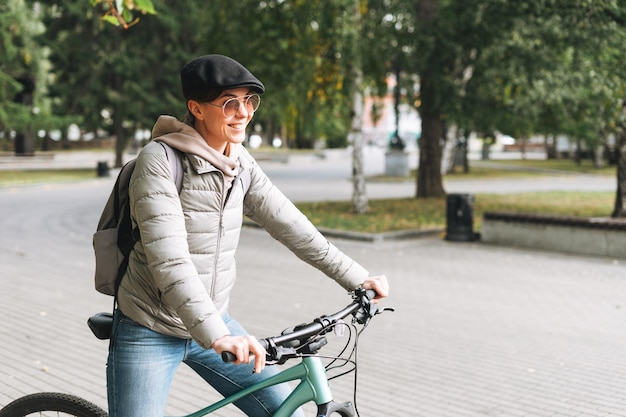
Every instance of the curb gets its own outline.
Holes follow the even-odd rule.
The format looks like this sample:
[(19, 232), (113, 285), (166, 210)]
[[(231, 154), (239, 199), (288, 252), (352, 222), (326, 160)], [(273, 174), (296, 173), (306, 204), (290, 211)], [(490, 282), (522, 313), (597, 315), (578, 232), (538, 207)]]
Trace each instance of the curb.
[[(368, 233), (318, 227), (316, 228), (326, 237), (374, 243), (378, 243), (390, 241), (400, 241), (441, 235), (446, 230), (443, 228), (421, 229), (415, 229), (376, 233)], [(243, 227), (261, 228), (259, 225), (250, 220), (244, 220)]]

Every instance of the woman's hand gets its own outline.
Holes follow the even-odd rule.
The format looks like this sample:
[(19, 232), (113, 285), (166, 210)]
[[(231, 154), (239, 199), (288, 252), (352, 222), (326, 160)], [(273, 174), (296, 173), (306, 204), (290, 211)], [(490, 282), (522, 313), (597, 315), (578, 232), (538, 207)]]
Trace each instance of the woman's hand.
[(229, 352), (236, 356), (236, 359), (233, 363), (237, 365), (244, 363), (251, 363), (254, 359), (254, 372), (259, 373), (264, 369), (266, 360), (266, 351), (261, 345), (255, 337), (249, 335), (245, 336), (222, 336), (213, 342), (212, 347), (220, 356), (224, 352)]
[(370, 289), (376, 291), (377, 295), (374, 299), (374, 303), (378, 300), (388, 296), (389, 290), (389, 284), (387, 280), (386, 276), (382, 275), (380, 276), (376, 276), (367, 278), (362, 284), (363, 289)]

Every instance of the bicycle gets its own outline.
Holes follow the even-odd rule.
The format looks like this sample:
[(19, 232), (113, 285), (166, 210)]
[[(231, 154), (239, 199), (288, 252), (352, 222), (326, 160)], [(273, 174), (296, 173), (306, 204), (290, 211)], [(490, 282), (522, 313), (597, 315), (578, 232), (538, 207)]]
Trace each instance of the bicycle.
[[(376, 293), (371, 290), (358, 289), (352, 293), (353, 302), (334, 314), (321, 316), (306, 324), (302, 324), (285, 329), (280, 335), (259, 340), (267, 352), (267, 363), (281, 365), (292, 359), (301, 359), (298, 363), (271, 377), (184, 417), (202, 417), (233, 403), (237, 400), (264, 388), (286, 382), (300, 381), (291, 394), (275, 413), (274, 417), (289, 417), (301, 406), (311, 401), (317, 404), (317, 417), (328, 417), (336, 413), (343, 417), (359, 417), (356, 405), (356, 377), (355, 381), (353, 402), (338, 403), (334, 401), (328, 380), (346, 375), (357, 370), (357, 349), (359, 337), (374, 316), (385, 311), (393, 311), (392, 308), (379, 309), (378, 305), (371, 302)], [(49, 412), (58, 412), (66, 414), (53, 414), (59, 416), (88, 417), (106, 417), (107, 413), (99, 407), (74, 395), (59, 393), (38, 393), (22, 397), (10, 403), (0, 411), (0, 417), (24, 417), (33, 415), (50, 416)], [(342, 351), (326, 366), (322, 362), (323, 357), (318, 354), (319, 350), (327, 344), (326, 334), (334, 330), (340, 337), (347, 328), (350, 335)], [(348, 370), (330, 379), (327, 374), (327, 370), (344, 367), (349, 364), (353, 365)], [(224, 351), (222, 359), (228, 362), (234, 360), (234, 355)], [(350, 325), (342, 320), (352, 314), (352, 319)], [(341, 362), (337, 365), (333, 365), (337, 361)]]

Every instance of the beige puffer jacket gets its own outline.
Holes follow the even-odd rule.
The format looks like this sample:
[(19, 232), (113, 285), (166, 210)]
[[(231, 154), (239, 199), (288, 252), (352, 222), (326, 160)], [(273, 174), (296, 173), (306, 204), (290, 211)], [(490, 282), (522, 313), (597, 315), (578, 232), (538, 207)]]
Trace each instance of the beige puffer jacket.
[[(222, 316), (228, 308), (229, 296), (236, 277), (235, 253), (239, 240), (244, 212), (304, 261), (319, 269), (347, 289), (356, 289), (368, 275), (367, 271), (340, 251), (317, 231), (304, 215), (274, 186), (246, 150), (242, 150), (240, 157), (240, 170), (250, 170), (250, 185), (245, 197), (240, 174), (233, 183), (232, 189), (226, 194), (223, 173), (205, 160), (195, 155), (187, 155), (183, 160), (183, 186), (179, 196), (172, 177), (164, 148), (156, 142), (151, 142), (140, 152), (130, 184), (131, 215), (140, 229), (141, 239), (131, 253), (128, 270), (119, 289), (118, 302), (123, 313), (142, 325), (161, 333), (184, 338), (192, 338), (207, 350), (216, 339), (229, 333)], [(170, 118), (158, 121), (155, 130), (166, 134), (169, 144), (176, 148), (176, 143), (198, 133), (187, 125)]]

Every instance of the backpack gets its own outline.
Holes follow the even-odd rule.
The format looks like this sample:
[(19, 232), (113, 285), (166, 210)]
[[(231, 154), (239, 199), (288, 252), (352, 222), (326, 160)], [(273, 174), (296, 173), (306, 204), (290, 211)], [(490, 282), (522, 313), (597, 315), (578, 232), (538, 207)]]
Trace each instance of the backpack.
[[(129, 255), (136, 242), (140, 240), (138, 228), (133, 229), (130, 213), (130, 206), (128, 193), (130, 180), (137, 160), (133, 159), (123, 166), (116, 180), (115, 184), (102, 213), (96, 231), (93, 236), (93, 245), (96, 259), (95, 278), (95, 284), (96, 290), (104, 294), (114, 296), (114, 311), (117, 301), (117, 291), (128, 266)], [(113, 314), (108, 312), (102, 312), (91, 316), (87, 322), (89, 327), (97, 338), (102, 340), (111, 339), (113, 324)], [(166, 151), (169, 164), (178, 192), (182, 189), (183, 174), (182, 159), (178, 152), (163, 142), (158, 141)], [(242, 184), (244, 195), (248, 192), (251, 181), (251, 174), (249, 169), (244, 169), (242, 174), (238, 177)]]
[[(95, 277), (95, 286), (97, 291), (107, 295), (116, 296), (117, 290), (128, 265), (128, 258), (133, 247), (140, 237), (138, 228), (133, 229), (130, 212), (129, 193), (129, 183), (136, 164), (135, 158), (124, 165), (119, 173), (114, 186), (101, 215), (96, 231), (93, 236), (93, 246), (96, 260)], [(170, 168), (179, 194), (182, 187), (183, 174), (182, 159), (178, 152), (163, 142), (158, 141), (165, 149)]]

